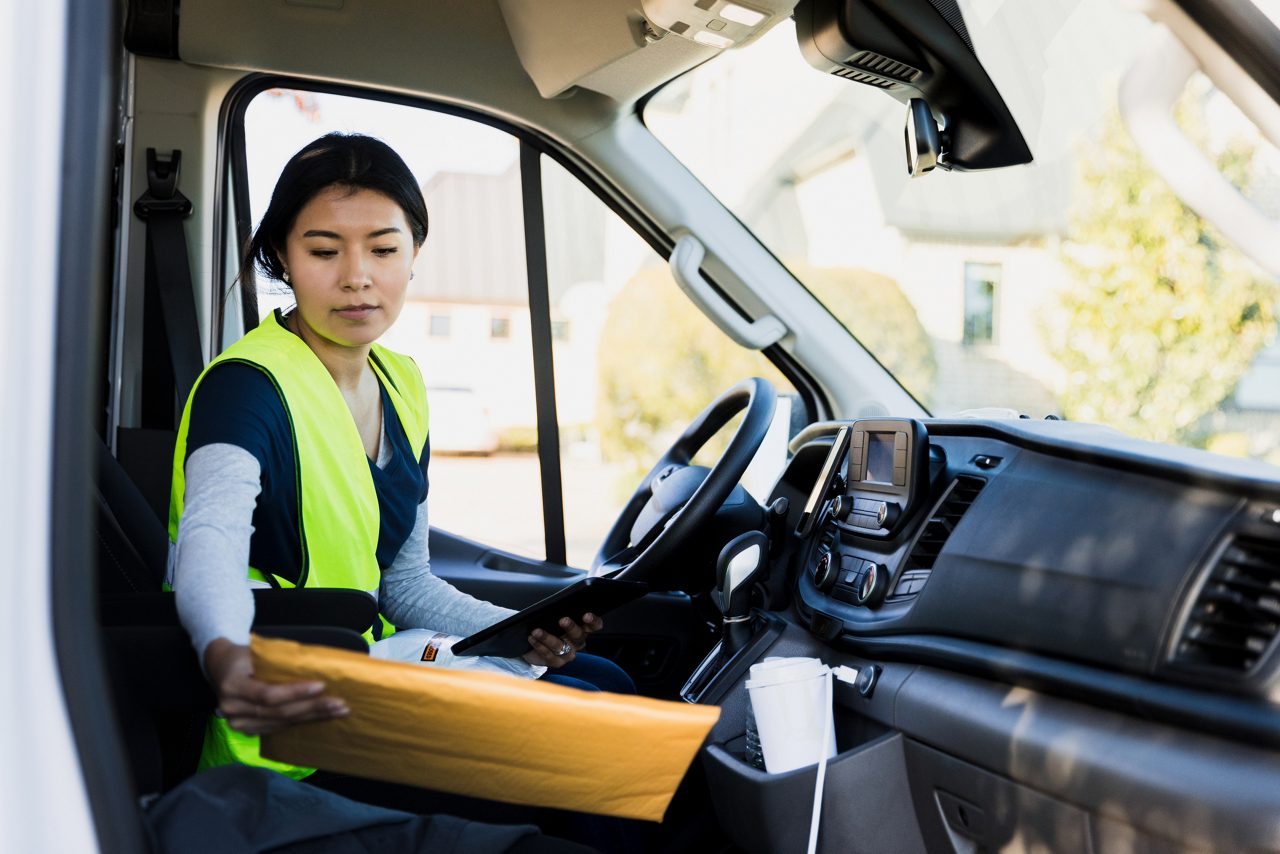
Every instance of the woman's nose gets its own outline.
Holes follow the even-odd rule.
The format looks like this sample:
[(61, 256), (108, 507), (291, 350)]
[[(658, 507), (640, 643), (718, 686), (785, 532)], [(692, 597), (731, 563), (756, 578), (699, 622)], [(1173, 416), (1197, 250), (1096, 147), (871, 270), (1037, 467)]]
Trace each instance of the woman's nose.
[(358, 253), (350, 253), (347, 257), (347, 262), (343, 270), (342, 287), (349, 290), (357, 290), (365, 288), (371, 285), (371, 277), (365, 259)]

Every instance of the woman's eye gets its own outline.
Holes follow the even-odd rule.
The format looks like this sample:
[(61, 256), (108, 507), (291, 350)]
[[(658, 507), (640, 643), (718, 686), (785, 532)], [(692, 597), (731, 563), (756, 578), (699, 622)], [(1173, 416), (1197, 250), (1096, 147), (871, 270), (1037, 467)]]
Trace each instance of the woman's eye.
[(333, 257), (337, 254), (336, 250), (324, 249), (316, 249), (310, 251), (310, 255), (313, 257), (325, 259)]
[(389, 256), (394, 254), (398, 251), (398, 247), (380, 247), (373, 250), (374, 254), (380, 256)]

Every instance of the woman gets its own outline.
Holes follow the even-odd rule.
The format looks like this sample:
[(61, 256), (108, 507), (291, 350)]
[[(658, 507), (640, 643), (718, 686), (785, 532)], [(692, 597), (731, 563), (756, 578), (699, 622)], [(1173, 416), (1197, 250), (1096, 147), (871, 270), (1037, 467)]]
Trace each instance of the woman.
[[(237, 761), (271, 767), (301, 779), (312, 772), (260, 758), (257, 735), (289, 725), (344, 716), (352, 699), (327, 695), (320, 683), (273, 685), (255, 679), (248, 644), (253, 614), (252, 586), (355, 587), (376, 595), (382, 617), (371, 639), (399, 625), (467, 636), (513, 612), (470, 597), (430, 573), (427, 549), (427, 403), (423, 381), (413, 360), (379, 347), (376, 340), (393, 324), (403, 306), (414, 260), (427, 235), (427, 213), (421, 191), (405, 163), (385, 144), (365, 136), (330, 134), (306, 146), (286, 164), (246, 257), (265, 274), (289, 284), (297, 309), (270, 316), (206, 368), (186, 405), (178, 435), (171, 497), (169, 582), (175, 591), (178, 609), (218, 700), (219, 715), (209, 720), (201, 768)], [(589, 613), (578, 622), (565, 616), (559, 636), (535, 631), (525, 658), (531, 676), (552, 670), (551, 679), (585, 687), (634, 691), (624, 672), (605, 660), (579, 654), (589, 636), (604, 624)]]

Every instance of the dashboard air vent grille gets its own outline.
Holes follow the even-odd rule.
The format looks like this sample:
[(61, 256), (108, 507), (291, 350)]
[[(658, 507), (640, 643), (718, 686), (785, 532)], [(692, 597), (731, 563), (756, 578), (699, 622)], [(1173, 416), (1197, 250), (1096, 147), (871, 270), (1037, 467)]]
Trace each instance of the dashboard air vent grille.
[(1219, 669), (1242, 674), (1251, 670), (1270, 647), (1280, 629), (1280, 543), (1236, 535), (1228, 544), (1211, 568), (1179, 634), (1173, 658), (1176, 663)]
[(929, 519), (908, 557), (904, 571), (915, 569), (932, 569), (947, 540), (985, 485), (985, 481), (979, 478), (960, 476), (953, 483), (946, 496)]

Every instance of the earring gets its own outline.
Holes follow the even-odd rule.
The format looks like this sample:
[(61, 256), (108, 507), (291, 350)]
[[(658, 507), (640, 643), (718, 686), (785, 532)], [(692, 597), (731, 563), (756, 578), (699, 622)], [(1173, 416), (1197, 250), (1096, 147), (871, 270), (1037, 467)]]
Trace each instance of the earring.
[(282, 274), (282, 280), (286, 283), (290, 283), (290, 275), (286, 269)]
[(416, 272), (412, 271), (411, 270), (410, 280), (414, 279), (416, 275)]

